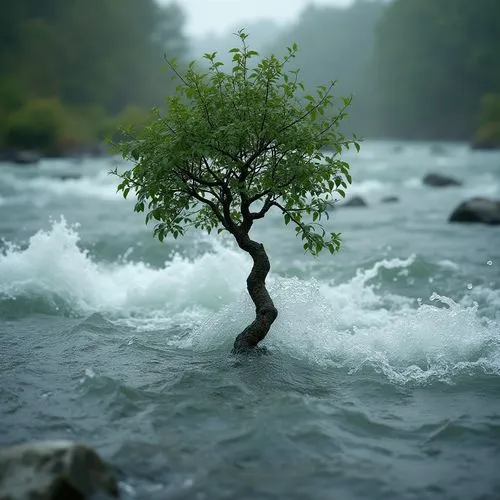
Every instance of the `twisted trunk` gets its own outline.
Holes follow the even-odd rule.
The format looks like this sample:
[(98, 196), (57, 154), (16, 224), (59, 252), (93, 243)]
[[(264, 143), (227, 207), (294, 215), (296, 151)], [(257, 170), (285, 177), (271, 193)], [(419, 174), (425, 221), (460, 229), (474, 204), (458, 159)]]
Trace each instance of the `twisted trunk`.
[(256, 347), (260, 341), (264, 339), (277, 316), (278, 312), (268, 292), (265, 284), (265, 280), (270, 270), (270, 263), (263, 245), (250, 239), (248, 233), (242, 232), (234, 234), (240, 248), (249, 253), (253, 260), (253, 266), (247, 280), (247, 288), (251, 298), (255, 306), (255, 311), (256, 315), (255, 320), (238, 335), (234, 343), (233, 352), (239, 353), (248, 351)]

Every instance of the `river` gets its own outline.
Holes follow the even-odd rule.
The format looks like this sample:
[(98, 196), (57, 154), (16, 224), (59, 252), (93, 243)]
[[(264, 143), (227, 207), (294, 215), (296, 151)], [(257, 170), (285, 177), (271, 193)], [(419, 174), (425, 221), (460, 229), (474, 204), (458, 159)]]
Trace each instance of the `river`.
[[(191, 233), (181, 240), (158, 243), (130, 201), (116, 195), (116, 179), (107, 173), (119, 160), (46, 160), (36, 166), (0, 166), (0, 445), (55, 437), (87, 442), (116, 468), (124, 499), (288, 499), (500, 499), (500, 227), (447, 223), (448, 216), (460, 201), (476, 195), (500, 198), (500, 153), (471, 151), (463, 144), (364, 142), (360, 154), (348, 153), (353, 182), (347, 196), (363, 195), (369, 207), (334, 209), (326, 227), (342, 233), (343, 247), (337, 255), (306, 256), (292, 228), (285, 228), (276, 212), (257, 224), (253, 236), (267, 246), (272, 268), (268, 283), (280, 315), (265, 341), (268, 356), (233, 357), (230, 352), (234, 338), (252, 318), (253, 310), (244, 286), (251, 262), (228, 238)], [(431, 170), (463, 180), (462, 186), (436, 190), (422, 185), (422, 176)], [(398, 203), (381, 203), (382, 197), (398, 195)]]

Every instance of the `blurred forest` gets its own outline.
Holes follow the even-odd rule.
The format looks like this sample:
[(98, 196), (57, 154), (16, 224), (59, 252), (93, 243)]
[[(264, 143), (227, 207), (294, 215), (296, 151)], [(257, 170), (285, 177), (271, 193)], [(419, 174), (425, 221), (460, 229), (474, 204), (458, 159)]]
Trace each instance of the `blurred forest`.
[[(263, 53), (284, 53), (284, 48), (296, 42), (300, 49), (296, 64), (307, 87), (337, 79), (339, 96), (353, 94), (354, 100), (346, 130), (365, 137), (437, 140), (467, 140), (479, 147), (500, 147), (500, 0), (358, 0), (348, 8), (308, 6), (294, 25), (282, 29), (268, 22), (248, 24), (249, 42)], [(161, 72), (164, 54), (186, 61), (191, 57), (199, 59), (205, 51), (228, 51), (232, 39), (208, 37), (189, 40), (183, 35), (184, 17), (181, 8), (175, 3), (160, 7), (154, 0), (1, 0), (0, 7), (0, 147), (36, 149), (46, 154), (66, 154), (94, 144), (119, 124), (144, 122), (150, 106), (161, 104), (163, 96), (172, 91), (174, 85), (168, 74)]]
[(163, 64), (163, 56), (166, 51), (172, 56), (182, 56), (186, 49), (186, 40), (182, 33), (184, 16), (176, 3), (162, 8), (153, 0), (1, 0), (0, 5), (0, 17), (2, 25), (0, 32), (0, 143), (5, 147), (20, 147), (40, 150), (47, 154), (60, 154), (90, 147), (120, 123), (139, 122), (145, 118), (147, 109), (161, 101), (162, 97), (172, 90), (173, 83), (168, 75), (160, 71)]
[(296, 40), (301, 50), (296, 62), (306, 83), (315, 85), (333, 78), (339, 80), (338, 93), (354, 95), (349, 129), (366, 137), (376, 137), (427, 140), (471, 140), (479, 147), (500, 147), (500, 0), (404, 0), (380, 1), (358, 0), (349, 9), (310, 7), (304, 11), (298, 23), (280, 35), (272, 47), (272, 52)]

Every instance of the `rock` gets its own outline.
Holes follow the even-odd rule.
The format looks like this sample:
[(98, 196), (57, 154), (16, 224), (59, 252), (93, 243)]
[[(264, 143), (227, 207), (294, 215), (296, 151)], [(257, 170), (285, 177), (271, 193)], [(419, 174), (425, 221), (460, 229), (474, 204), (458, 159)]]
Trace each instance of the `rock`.
[(54, 178), (57, 179), (64, 181), (73, 180), (78, 180), (82, 178), (82, 175), (80, 174), (73, 174), (70, 173), (66, 174), (60, 174), (54, 175)]
[(399, 198), (399, 197), (392, 195), (391, 196), (387, 196), (380, 199), (381, 203), (385, 203), (387, 204), (392, 203), (396, 203), (400, 201)]
[(8, 162), (18, 164), (28, 165), (35, 164), (39, 162), (41, 158), (40, 154), (34, 151), (24, 150), (9, 149), (5, 149), (0, 151), (0, 162)]
[(436, 187), (461, 186), (463, 184), (462, 182), (450, 177), (439, 174), (434, 173), (430, 173), (425, 176), (423, 180), (423, 184), (426, 185)]
[(353, 196), (353, 197), (349, 199), (344, 203), (342, 203), (341, 207), (364, 207), (368, 206), (366, 202), (362, 197), (358, 196)]
[(35, 164), (39, 162), (41, 158), (39, 154), (35, 152), (31, 151), (18, 151), (15, 156), (14, 156), (12, 161), (17, 164)]
[(67, 441), (49, 441), (24, 444), (0, 449), (0, 500), (85, 500), (96, 494), (105, 494), (115, 498), (119, 497), (117, 481), (110, 467), (102, 461), (95, 451), (83, 445)]
[(449, 222), (459, 222), (482, 223), (492, 225), (500, 225), (500, 200), (494, 200), (478, 197), (462, 202), (450, 215)]

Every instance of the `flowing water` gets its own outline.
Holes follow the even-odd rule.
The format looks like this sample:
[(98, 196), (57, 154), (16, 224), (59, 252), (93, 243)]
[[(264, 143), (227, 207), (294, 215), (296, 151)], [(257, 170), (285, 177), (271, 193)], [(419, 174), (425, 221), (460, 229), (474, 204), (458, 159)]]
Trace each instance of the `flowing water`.
[[(251, 262), (229, 239), (192, 233), (179, 242), (158, 243), (133, 208), (133, 202), (115, 194), (116, 179), (107, 174), (117, 160), (45, 161), (34, 167), (0, 165), (0, 445), (36, 439), (69, 438), (92, 444), (117, 470), (124, 499), (497, 499), (500, 492), (500, 227), (449, 224), (446, 219), (459, 201), (475, 195), (500, 197), (500, 153), (472, 152), (464, 145), (399, 144), (366, 142), (359, 155), (349, 155), (354, 183), (348, 195), (363, 195), (370, 207), (334, 209), (327, 226), (343, 233), (343, 248), (337, 255), (305, 256), (293, 230), (283, 228), (278, 214), (271, 213), (255, 227), (254, 237), (265, 244), (273, 267), (268, 283), (280, 314), (266, 341), (269, 356), (234, 357), (229, 353), (235, 336), (252, 319), (253, 311), (244, 286)], [(423, 187), (420, 179), (430, 170), (463, 179), (465, 186), (442, 189)], [(386, 205), (380, 199), (395, 194), (400, 202)]]

